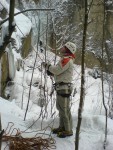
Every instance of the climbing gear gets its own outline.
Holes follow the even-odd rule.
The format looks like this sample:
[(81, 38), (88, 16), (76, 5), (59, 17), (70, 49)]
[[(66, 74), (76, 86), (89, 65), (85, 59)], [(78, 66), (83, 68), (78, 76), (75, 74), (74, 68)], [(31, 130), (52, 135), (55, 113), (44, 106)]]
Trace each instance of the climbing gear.
[[(48, 137), (44, 138), (41, 136), (37, 136), (38, 132), (32, 137), (24, 137), (23, 138), (22, 133), (27, 133), (25, 129), (25, 131), (20, 131), (20, 129), (19, 128), (15, 128), (15, 126), (13, 122), (9, 122), (5, 130), (4, 131), (4, 135), (2, 137), (2, 141), (5, 142), (6, 142), (6, 146), (10, 148), (7, 149), (12, 150), (40, 150), (44, 149), (49, 150), (56, 149), (56, 144), (55, 146), (56, 141), (53, 139), (51, 135), (48, 135)], [(42, 134), (43, 136), (43, 133)]]
[(70, 97), (72, 92), (70, 89), (61, 89), (63, 90), (59, 90), (58, 89), (57, 94), (63, 97)]
[(57, 87), (58, 88), (60, 86), (67, 85), (69, 87), (73, 86), (72, 85), (72, 83), (69, 83), (62, 82), (58, 83), (54, 83), (53, 86), (55, 89), (55, 91)]
[(57, 133), (61, 132), (65, 130), (64, 127), (59, 127), (57, 128), (53, 128), (52, 131), (53, 134), (59, 134)]
[(56, 135), (60, 138), (64, 138), (70, 136), (74, 135), (73, 134), (73, 131), (63, 131), (61, 132), (60, 132)]
[[(54, 87), (58, 95), (59, 95), (63, 97), (70, 97), (70, 96), (72, 92), (72, 83), (68, 83), (60, 82), (61, 83), (57, 83), (53, 84)], [(58, 88), (61, 86), (65, 86), (63, 85), (67, 85), (67, 88), (66, 89), (62, 89), (58, 90)]]
[(76, 51), (76, 45), (75, 44), (71, 42), (67, 42), (65, 45), (70, 51), (73, 55)]
[(59, 86), (66, 85), (71, 86), (73, 84), (71, 83), (59, 82), (61, 83), (55, 83), (54, 86)]

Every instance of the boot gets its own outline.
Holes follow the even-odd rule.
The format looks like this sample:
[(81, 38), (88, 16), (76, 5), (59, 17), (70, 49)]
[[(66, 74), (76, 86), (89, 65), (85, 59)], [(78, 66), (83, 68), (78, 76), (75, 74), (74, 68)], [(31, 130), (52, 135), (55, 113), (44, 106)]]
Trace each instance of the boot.
[(53, 134), (59, 134), (57, 133), (61, 132), (65, 131), (64, 127), (59, 127), (57, 128), (53, 128), (52, 131)]
[(60, 138), (64, 138), (70, 136), (74, 135), (73, 134), (73, 131), (63, 131), (61, 132), (60, 132), (56, 135)]

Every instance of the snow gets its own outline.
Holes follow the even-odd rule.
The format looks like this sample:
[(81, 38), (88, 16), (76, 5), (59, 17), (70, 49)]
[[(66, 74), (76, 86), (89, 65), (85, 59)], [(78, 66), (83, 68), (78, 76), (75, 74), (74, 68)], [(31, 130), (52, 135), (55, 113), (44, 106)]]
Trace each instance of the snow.
[(7, 0), (1, 0), (0, 3), (0, 9), (1, 11), (4, 7), (7, 11), (9, 10), (9, 6), (7, 2), (5, 1)]
[[(27, 17), (23, 14), (18, 14), (20, 15), (16, 15), (14, 18), (14, 20), (12, 24), (13, 25), (17, 24), (16, 25), (16, 28), (14, 33), (13, 31), (12, 38), (16, 39), (15, 40), (15, 42), (18, 50), (20, 48), (22, 43), (20, 42), (22, 41), (21, 38), (25, 38), (27, 34), (28, 35), (29, 34), (32, 26), (32, 24), (29, 18)], [(2, 36), (0, 40), (0, 45), (2, 45), (4, 37), (4, 36), (8, 34), (8, 22), (6, 21), (2, 26)], [(7, 10), (9, 6), (9, 5), (6, 1), (2, 0), (4, 1), (1, 1), (1, 3)], [(17, 13), (20, 11), (17, 9), (15, 9), (15, 13)]]
[(112, 0), (109, 0), (105, 3), (108, 5), (109, 5), (113, 4)]
[[(21, 67), (21, 70), (16, 72), (16, 76), (14, 80), (14, 86), (9, 87), (11, 94), (10, 101), (0, 98), (0, 107), (2, 119), (2, 126), (5, 130), (9, 122), (14, 122), (14, 127), (19, 128), (21, 132), (26, 129), (29, 131), (37, 131), (46, 127), (51, 126), (58, 127), (58, 113), (54, 104), (51, 111), (51, 103), (49, 95), (51, 91), (51, 81), (49, 77), (47, 77), (46, 92), (46, 97), (48, 95), (48, 101), (47, 112), (42, 108), (45, 114), (45, 118), (39, 117), (41, 111), (41, 107), (40, 107), (38, 102), (40, 97), (40, 90), (39, 88), (41, 84), (43, 88), (45, 80), (43, 75), (44, 71), (43, 71), (41, 80), (41, 73), (38, 68), (42, 67), (40, 65), (43, 59), (44, 61), (44, 54), (39, 52), (40, 57), (37, 58), (36, 67), (34, 73), (32, 85), (31, 92), (29, 107), (26, 117), (25, 122), (24, 119), (25, 113), (28, 100), (29, 87), (31, 79), (32, 71), (33, 63), (34, 65), (35, 52), (32, 52), (27, 59), (24, 60), (24, 72)], [(85, 94), (84, 107), (82, 115), (82, 122), (80, 134), (80, 138), (79, 149), (82, 150), (92, 150), (90, 149), (98, 150), (102, 150), (103, 148), (105, 134), (105, 111), (102, 104), (101, 83), (101, 79), (95, 79), (89, 76), (88, 72), (90, 69), (86, 68), (85, 81)], [(65, 148), (65, 150), (74, 150), (74, 146), (75, 136), (77, 121), (77, 115), (80, 96), (80, 66), (76, 65), (74, 67), (74, 73), (73, 82), (75, 85), (77, 92), (74, 97), (73, 96), (71, 101), (72, 105), (71, 109), (73, 118), (73, 130), (74, 134), (72, 137), (68, 137), (64, 139), (59, 139), (56, 135), (52, 135), (56, 142), (56, 150), (60, 150)], [(113, 135), (113, 121), (108, 117), (108, 132), (106, 150), (113, 150), (113, 141), (112, 143)], [(105, 100), (107, 105), (108, 97), (108, 86), (106, 82), (104, 82), (105, 92)], [(48, 61), (51, 54), (51, 64), (55, 56), (52, 52), (47, 52), (47, 59)], [(55, 104), (55, 91), (51, 102)], [(50, 133), (50, 127), (45, 131), (46, 135)], [(27, 132), (27, 136), (33, 136), (37, 133), (33, 132), (32, 135)], [(23, 108), (21, 108), (22, 102), (22, 93), (24, 96), (23, 101)], [(33, 87), (34, 83), (38, 83), (38, 87), (34, 86)], [(28, 129), (28, 128), (33, 124), (32, 128)], [(43, 92), (42, 95), (43, 98)], [(53, 117), (50, 116), (53, 115)], [(4, 143), (3, 146), (4, 148)], [(24, 90), (24, 94), (23, 93)]]
[[(17, 32), (21, 34), (18, 36), (23, 37), (23, 34), (25, 36), (26, 35), (30, 32), (31, 28), (32, 25), (30, 20), (24, 15), (22, 14), (20, 14), (15, 17), (15, 21), (17, 25)], [(19, 12), (16, 8), (15, 10), (15, 13)], [(18, 32), (19, 28), (21, 31), (22, 32)]]
[[(45, 60), (44, 53), (38, 51), (38, 55), (34, 72), (31, 88), (30, 97), (29, 96), (29, 91), (31, 82), (32, 72), (36, 56), (35, 49), (28, 57), (22, 61), (22, 66), (20, 71), (16, 71), (16, 75), (12, 84), (8, 85), (6, 89), (6, 96), (10, 95), (9, 101), (0, 97), (0, 108), (2, 127), (5, 131), (10, 121), (10, 127), (12, 124), (11, 131), (15, 128), (23, 132), (25, 129), (28, 133), (25, 132), (21, 134), (24, 137), (28, 136), (29, 137), (34, 137), (41, 129), (42, 134), (44, 132), (42, 129), (47, 128), (44, 133), (50, 134), (50, 127), (58, 127), (58, 112), (55, 106), (55, 102), (56, 96), (54, 91), (52, 97), (50, 96), (52, 83), (50, 77), (46, 76), (46, 80), (44, 77), (44, 70), (41, 70), (41, 62)], [(101, 82), (100, 78), (95, 79), (87, 73), (92, 69), (86, 68), (85, 73), (85, 94), (84, 105), (82, 115), (82, 121), (80, 133), (80, 137), (79, 150), (103, 150), (104, 141), (105, 137), (105, 111), (103, 106), (102, 97), (102, 93)], [(74, 88), (76, 88), (77, 93), (73, 96), (72, 93), (71, 102), (71, 110), (73, 118), (73, 132), (74, 132), (73, 136), (64, 138), (64, 139), (59, 138), (55, 135), (51, 135), (56, 141), (56, 150), (75, 150), (75, 138), (78, 114), (78, 109), (80, 98), (81, 73), (81, 67), (78, 65), (74, 65), (74, 74), (73, 78)], [(28, 18), (21, 14), (15, 17), (15, 21), (18, 27), (16, 28), (17, 32), (13, 33), (13, 36), (16, 40), (17, 48), (21, 47), (21, 39), (24, 35), (28, 34), (31, 28), (31, 23)], [(106, 150), (113, 150), (113, 120), (108, 117), (108, 130)], [(109, 93), (109, 85), (105, 80), (104, 82), (105, 102), (108, 109)], [(47, 54), (47, 60), (52, 64), (55, 57), (53, 53), (48, 51)], [(21, 58), (20, 54), (13, 50), (14, 57), (15, 61)], [(28, 101), (30, 99), (29, 104), (28, 111), (25, 119), (25, 114)], [(41, 105), (41, 101), (45, 102), (44, 103), (44, 108), (40, 107)], [(2, 150), (4, 149), (6, 143), (2, 143)], [(0, 1), (9, 8), (8, 7), (4, 0)], [(45, 84), (45, 94), (43, 90)], [(57, 61), (60, 59), (57, 57)]]
[[(27, 35), (28, 35), (30, 31), (32, 26), (31, 22), (25, 15), (21, 14), (17, 15), (16, 17), (14, 17), (16, 25), (16, 32), (13, 32), (12, 36), (15, 40), (16, 46), (17, 44), (17, 49), (19, 49), (20, 48), (22, 43), (21, 42), (21, 38), (25, 38), (26, 36)], [(15, 10), (15, 13), (19, 12), (16, 8)]]

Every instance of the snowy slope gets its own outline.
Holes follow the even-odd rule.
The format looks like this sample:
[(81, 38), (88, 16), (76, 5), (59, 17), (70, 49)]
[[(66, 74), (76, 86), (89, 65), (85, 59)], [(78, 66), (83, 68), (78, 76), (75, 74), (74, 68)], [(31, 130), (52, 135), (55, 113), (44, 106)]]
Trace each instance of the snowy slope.
[[(41, 67), (40, 64), (44, 58), (44, 54), (39, 52), (39, 56), (41, 56), (37, 58), (36, 68), (34, 73), (33, 82), (31, 90), (31, 96), (29, 105), (29, 109), (27, 113), (26, 121), (23, 121), (25, 114), (26, 107), (28, 99), (29, 87), (30, 82), (31, 78), (33, 63), (34, 65), (35, 51), (27, 58), (29, 59), (24, 60), (24, 73), (22, 69), (16, 73), (15, 82), (14, 87), (9, 87), (11, 94), (10, 101), (5, 100), (1, 98), (0, 101), (0, 107), (2, 119), (2, 125), (4, 129), (7, 127), (8, 122), (13, 122), (16, 128), (18, 128), (22, 131), (26, 129), (33, 124), (31, 131), (38, 130), (48, 127), (45, 132), (46, 134), (50, 134), (50, 128), (47, 126), (51, 126), (58, 127), (58, 115), (57, 111), (53, 102), (55, 103), (55, 91), (52, 98), (52, 103), (49, 95), (51, 91), (51, 80), (48, 76), (46, 82), (47, 83), (46, 90), (46, 96), (48, 95), (48, 104), (46, 108), (45, 106), (43, 109), (45, 116), (43, 120), (41, 116), (39, 120), (39, 116), (41, 111), (41, 107), (40, 107), (38, 102), (40, 99), (40, 91), (39, 87), (45, 83), (43, 74), (40, 71)], [(105, 112), (102, 104), (101, 85), (101, 79), (93, 79), (88, 73), (89, 69), (86, 68), (86, 94), (84, 103), (84, 107), (82, 123), (80, 135), (80, 150), (101, 150), (103, 149), (105, 126)], [(52, 135), (56, 142), (56, 149), (59, 150), (63, 149), (68, 150), (74, 150), (74, 145), (76, 128), (77, 120), (77, 114), (79, 102), (80, 92), (80, 66), (74, 65), (74, 72), (73, 83), (76, 88), (77, 92), (74, 97), (72, 95), (72, 109), (71, 107), (73, 118), (73, 128), (74, 134), (72, 137), (68, 137), (64, 139), (59, 139), (56, 135)], [(106, 150), (113, 150), (113, 141), (112, 143), (113, 135), (113, 121), (108, 117), (108, 128), (107, 145)], [(47, 56), (47, 60), (53, 63), (54, 58), (54, 54), (48, 51)], [(108, 97), (108, 86), (106, 81), (104, 85), (105, 86), (106, 104)], [(21, 110), (22, 102), (22, 95), (24, 95), (23, 101), (23, 107)], [(27, 134), (27, 136), (34, 136), (35, 132), (31, 135)], [(38, 83), (38, 86), (33, 86), (34, 83)], [(51, 109), (51, 103), (53, 107)], [(51, 60), (49, 59), (51, 55)], [(44, 69), (42, 72), (44, 73)], [(48, 93), (47, 95), (47, 91), (48, 89)], [(43, 97), (43, 93), (41, 96)], [(47, 111), (45, 111), (45, 107)], [(24, 94), (23, 93), (24, 90)]]

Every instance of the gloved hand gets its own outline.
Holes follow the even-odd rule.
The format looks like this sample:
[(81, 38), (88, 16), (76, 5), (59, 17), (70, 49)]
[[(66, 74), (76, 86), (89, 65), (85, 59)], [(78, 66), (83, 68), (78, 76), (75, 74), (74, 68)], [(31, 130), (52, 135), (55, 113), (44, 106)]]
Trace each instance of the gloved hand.
[(49, 76), (53, 76), (53, 72), (52, 74), (48, 69), (47, 72), (48, 77)]

